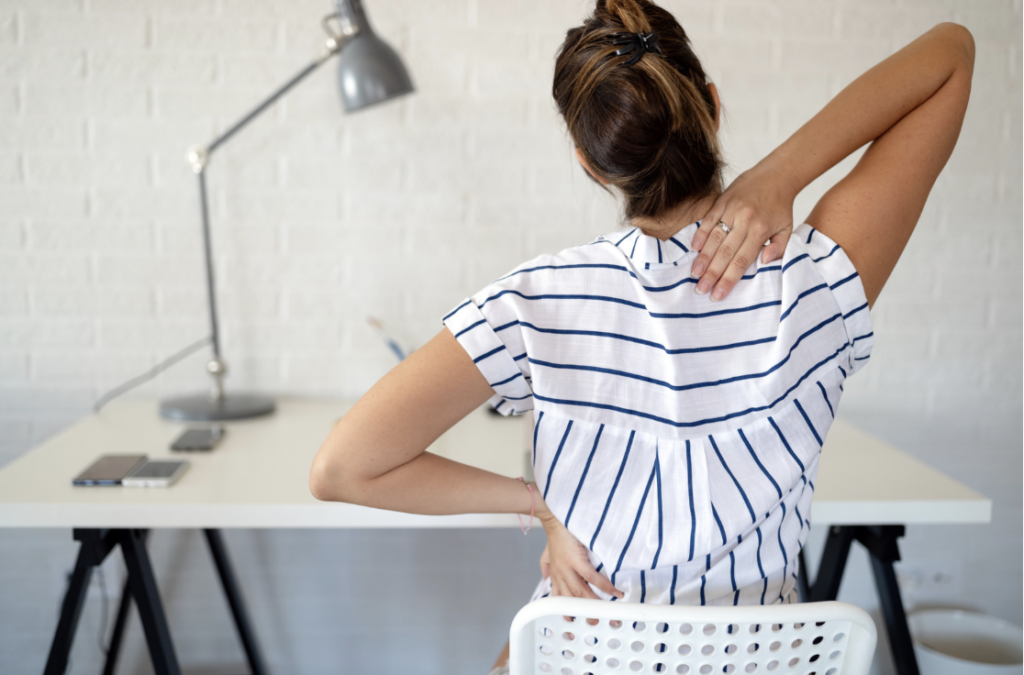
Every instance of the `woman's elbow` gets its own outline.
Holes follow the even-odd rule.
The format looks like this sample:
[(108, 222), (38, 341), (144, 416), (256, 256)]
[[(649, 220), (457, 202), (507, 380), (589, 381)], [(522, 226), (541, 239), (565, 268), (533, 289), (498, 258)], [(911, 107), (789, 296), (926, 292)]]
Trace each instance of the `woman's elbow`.
[(945, 33), (950, 41), (955, 47), (964, 64), (968, 69), (973, 70), (975, 55), (975, 42), (972, 33), (963, 25), (951, 22), (948, 22), (938, 25)]
[(322, 501), (335, 501), (332, 497), (331, 482), (329, 479), (329, 471), (319, 454), (314, 460), (310, 470), (309, 479), (309, 488), (310, 492), (315, 499)]
[(352, 501), (349, 497), (349, 490), (343, 477), (345, 473), (336, 463), (319, 452), (312, 464), (309, 477), (309, 489), (314, 498), (321, 501), (330, 501), (345, 502)]

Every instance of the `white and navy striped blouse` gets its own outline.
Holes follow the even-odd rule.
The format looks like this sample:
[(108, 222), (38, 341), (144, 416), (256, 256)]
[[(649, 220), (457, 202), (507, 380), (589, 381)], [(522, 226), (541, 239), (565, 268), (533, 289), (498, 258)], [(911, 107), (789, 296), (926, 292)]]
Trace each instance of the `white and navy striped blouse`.
[[(535, 478), (550, 509), (589, 550), (591, 561), (632, 602), (703, 604), (760, 604), (792, 600), (798, 569), (797, 555), (806, 538), (819, 454), (842, 393), (843, 381), (868, 360), (872, 345), (872, 327), (862, 283), (847, 255), (832, 241), (806, 223), (795, 230), (782, 261), (753, 265), (727, 298), (717, 302), (697, 293), (689, 271), (697, 254), (689, 248), (697, 222), (664, 242), (632, 228), (526, 263), (456, 307), (443, 320), (494, 388), (493, 406), (507, 415), (534, 410), (533, 461)], [(541, 582), (534, 598), (550, 593), (550, 582)]]

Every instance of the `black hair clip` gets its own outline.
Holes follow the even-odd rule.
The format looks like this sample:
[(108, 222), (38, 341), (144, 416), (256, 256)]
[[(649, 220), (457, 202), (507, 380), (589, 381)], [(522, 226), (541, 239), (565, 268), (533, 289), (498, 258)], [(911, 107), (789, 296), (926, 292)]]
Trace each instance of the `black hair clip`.
[(616, 50), (615, 55), (620, 56), (633, 52), (633, 56), (628, 60), (622, 63), (623, 66), (634, 66), (647, 51), (662, 55), (661, 47), (658, 45), (659, 37), (657, 33), (651, 32), (649, 33), (614, 33), (612, 45), (625, 45)]

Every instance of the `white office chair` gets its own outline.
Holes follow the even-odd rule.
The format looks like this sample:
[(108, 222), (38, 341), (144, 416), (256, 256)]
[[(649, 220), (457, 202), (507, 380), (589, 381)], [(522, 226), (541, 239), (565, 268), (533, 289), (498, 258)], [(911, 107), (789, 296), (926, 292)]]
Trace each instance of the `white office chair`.
[(851, 604), (836, 602), (760, 606), (704, 607), (630, 604), (589, 599), (555, 597), (538, 600), (524, 607), (515, 617), (510, 633), (510, 675), (631, 675), (635, 673), (659, 673), (685, 675), (776, 674), (797, 675), (866, 675), (869, 671), (876, 642), (876, 627), (867, 613)]

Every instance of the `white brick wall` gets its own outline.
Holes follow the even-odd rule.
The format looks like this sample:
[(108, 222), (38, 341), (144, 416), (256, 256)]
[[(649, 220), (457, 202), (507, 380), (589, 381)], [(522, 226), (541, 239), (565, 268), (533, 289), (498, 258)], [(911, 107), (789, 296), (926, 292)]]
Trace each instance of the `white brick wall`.
[[(576, 167), (549, 94), (553, 55), (563, 35), (591, 6), (581, 0), (365, 0), (375, 28), (406, 57), (418, 90), (415, 96), (355, 115), (342, 116), (330, 65), (316, 74), (216, 154), (208, 174), (229, 386), (299, 394), (360, 395), (393, 364), (390, 354), (363, 321), (377, 314), (414, 343), (423, 343), (439, 328), (438, 317), (468, 294), (530, 256), (587, 240), (616, 226), (617, 209)], [(329, 0), (0, 0), (0, 465), (82, 416), (102, 392), (206, 334), (196, 180), (183, 159), (187, 146), (210, 139), (316, 54), (323, 40), (317, 21), (332, 9)], [(938, 601), (970, 606), (1021, 622), (1022, 194), (1021, 0), (718, 0), (665, 0), (690, 33), (725, 102), (723, 140), (733, 176), (772, 149), (860, 72), (939, 21), (960, 21), (973, 31), (978, 45), (973, 97), (959, 145), (933, 192), (914, 237), (873, 313), (877, 335), (873, 364), (849, 385), (843, 413), (995, 499), (991, 527), (917, 529), (902, 547), (909, 565), (943, 557), (966, 577)], [(45, 651), (60, 588), (46, 606), (22, 589), (26, 579), (53, 586), (32, 561), (44, 556), (50, 567), (71, 564), (67, 533), (0, 533), (0, 661), (3, 672), (37, 672)], [(297, 567), (284, 556), (239, 563), (242, 575), (269, 588), (253, 602), (343, 630), (344, 620), (282, 595)], [(262, 629), (284, 631), (267, 648), (282, 673), (316, 662), (308, 672), (333, 670), (340, 661), (302, 633), (260, 617)], [(204, 386), (202, 356), (195, 356), (136, 393), (149, 398)], [(484, 671), (484, 656), (455, 656), (434, 646), (424, 672)], [(874, 601), (864, 562), (855, 558), (843, 596), (870, 607)], [(798, 219), (852, 163), (851, 159), (810, 187), (797, 203)], [(306, 546), (323, 539), (299, 534), (261, 539), (259, 546)], [(310, 574), (331, 575), (330, 547), (317, 549)], [(76, 666), (96, 663), (99, 652), (83, 638), (75, 652)], [(174, 609), (186, 623), (206, 615), (202, 601)], [(203, 653), (201, 638), (188, 634), (178, 642), (182, 652)], [(202, 624), (229, 644), (232, 634), (219, 618)], [(480, 634), (498, 641), (507, 617), (500, 616)], [(367, 535), (338, 533), (335, 541), (362, 546)], [(436, 609), (412, 599), (410, 610), (429, 617)], [(412, 555), (440, 555), (427, 540)], [(371, 663), (358, 648), (345, 663)], [(489, 556), (465, 542), (465, 557)], [(482, 579), (476, 597), (488, 597), (490, 585)], [(352, 600), (365, 611), (373, 594)]]

